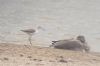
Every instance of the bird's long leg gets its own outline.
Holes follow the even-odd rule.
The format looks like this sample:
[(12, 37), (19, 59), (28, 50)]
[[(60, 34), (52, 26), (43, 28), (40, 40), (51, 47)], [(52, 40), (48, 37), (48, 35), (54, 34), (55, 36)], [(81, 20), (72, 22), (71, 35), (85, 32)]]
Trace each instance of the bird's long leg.
[(32, 46), (32, 35), (29, 35), (29, 36), (28, 40), (31, 46)]

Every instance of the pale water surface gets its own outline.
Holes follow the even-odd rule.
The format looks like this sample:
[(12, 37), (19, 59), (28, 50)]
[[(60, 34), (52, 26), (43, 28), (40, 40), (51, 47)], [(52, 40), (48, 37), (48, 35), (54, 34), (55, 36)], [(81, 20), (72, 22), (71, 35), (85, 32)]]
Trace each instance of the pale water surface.
[(36, 45), (43, 46), (48, 46), (50, 45), (52, 40), (67, 39), (74, 37), (75, 37), (78, 35), (84, 35), (86, 38), (88, 43), (92, 49), (92, 51), (99, 51), (100, 53), (100, 0), (0, 0), (0, 42), (6, 42), (20, 44), (28, 44), (27, 38), (28, 36), (24, 33), (19, 30), (25, 29), (29, 29), (32, 28), (37, 30), (37, 32), (33, 35), (32, 40), (34, 42), (36, 42)]

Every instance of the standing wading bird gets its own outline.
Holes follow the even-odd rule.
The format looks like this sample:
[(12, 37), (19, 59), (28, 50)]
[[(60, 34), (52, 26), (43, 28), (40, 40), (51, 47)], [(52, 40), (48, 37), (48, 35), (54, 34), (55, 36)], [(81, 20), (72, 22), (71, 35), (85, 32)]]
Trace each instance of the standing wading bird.
[(27, 33), (29, 37), (28, 38), (29, 43), (32, 45), (32, 35), (37, 31), (33, 29), (27, 29), (25, 30), (21, 30), (21, 31), (26, 33), (26, 35)]
[(64, 40), (52, 41), (53, 42), (51, 46), (50, 47), (58, 48), (59, 49), (63, 49), (72, 50), (85, 52), (89, 52), (90, 50), (90, 49), (85, 40), (85, 37), (80, 35), (75, 39)]

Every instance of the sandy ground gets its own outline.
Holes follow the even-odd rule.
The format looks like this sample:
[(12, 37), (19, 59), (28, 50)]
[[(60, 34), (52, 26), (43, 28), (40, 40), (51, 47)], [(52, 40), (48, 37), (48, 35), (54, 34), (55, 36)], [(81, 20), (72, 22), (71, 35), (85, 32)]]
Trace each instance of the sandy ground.
[(1, 43), (0, 46), (0, 66), (100, 66), (100, 54), (98, 53), (99, 54), (93, 53), (84, 53), (73, 51), (64, 50), (56, 49), (46, 47), (42, 48), (44, 47), (28, 46), (29, 45), (25, 46), (23, 45), (7, 44)]

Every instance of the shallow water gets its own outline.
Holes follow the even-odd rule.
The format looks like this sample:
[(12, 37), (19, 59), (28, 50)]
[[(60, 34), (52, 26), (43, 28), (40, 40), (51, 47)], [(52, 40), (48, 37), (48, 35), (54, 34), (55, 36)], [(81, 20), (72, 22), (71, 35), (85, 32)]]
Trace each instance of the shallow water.
[(19, 44), (24, 44), (24, 43), (28, 44), (29, 42), (27, 41), (28, 35), (27, 35), (19, 30), (28, 29), (32, 28), (37, 30), (35, 34), (33, 35), (32, 40), (33, 44), (35, 41), (36, 45), (42, 46), (46, 46), (50, 45), (52, 40), (67, 39), (69, 39), (77, 36), (78, 35), (83, 35), (86, 37), (87, 41), (90, 46), (93, 52), (94, 51), (99, 51), (100, 53), (100, 47), (99, 49), (100, 43), (100, 21), (100, 7), (99, 9), (100, 3), (99, 5), (100, 1), (98, 0), (73, 0), (75, 1), (71, 0), (0, 0), (0, 42), (7, 42)]

